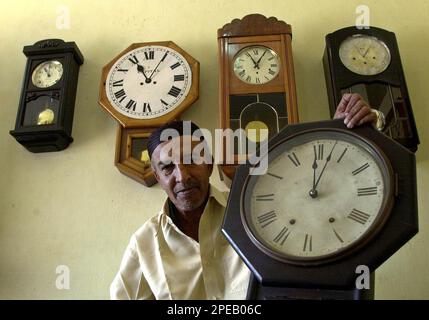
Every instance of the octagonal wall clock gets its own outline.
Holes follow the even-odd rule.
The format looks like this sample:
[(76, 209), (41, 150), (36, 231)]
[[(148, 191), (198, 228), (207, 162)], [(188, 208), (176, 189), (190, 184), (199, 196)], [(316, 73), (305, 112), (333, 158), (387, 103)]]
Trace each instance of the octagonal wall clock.
[(132, 44), (103, 68), (99, 93), (99, 103), (119, 124), (116, 146), (115, 164), (120, 172), (147, 186), (151, 186), (156, 182), (148, 161), (146, 148), (147, 140), (151, 131), (169, 121), (176, 119), (194, 102), (198, 99), (199, 89), (199, 62), (178, 46), (171, 41), (163, 42), (149, 42)]
[[(236, 163), (229, 165), (224, 162), (220, 169), (221, 177), (227, 184), (233, 177), (238, 159), (248, 155), (239, 149), (239, 145), (258, 144), (272, 137), (288, 124), (298, 122), (298, 113), (294, 72), (291, 43), (292, 34), (290, 25), (273, 17), (268, 18), (260, 14), (250, 14), (241, 19), (235, 19), (218, 30), (219, 67), (220, 75), (219, 83), (220, 93), (219, 100), (221, 129), (244, 130), (245, 136), (240, 143), (234, 146), (234, 156)], [(256, 129), (256, 138), (247, 135), (250, 129)], [(268, 135), (259, 134), (258, 129), (268, 129)]]

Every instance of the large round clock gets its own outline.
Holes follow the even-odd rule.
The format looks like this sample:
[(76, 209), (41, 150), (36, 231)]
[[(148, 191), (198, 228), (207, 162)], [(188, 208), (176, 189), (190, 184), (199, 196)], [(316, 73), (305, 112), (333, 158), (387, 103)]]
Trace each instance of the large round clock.
[(393, 183), (392, 169), (379, 148), (351, 132), (335, 129), (314, 129), (295, 135), (274, 146), (269, 152), (270, 161), (268, 175), (250, 176), (243, 190), (242, 199), (243, 206), (242, 215), (243, 222), (251, 238), (262, 251), (278, 259), (292, 263), (322, 263), (348, 254), (371, 239), (387, 219), (392, 205)]
[(154, 127), (176, 118), (198, 98), (199, 63), (183, 50), (171, 41), (165, 42), (135, 43), (122, 52), (103, 68), (102, 81), (100, 88), (100, 104), (124, 127)]
[[(368, 299), (374, 296), (373, 286), (368, 290), (356, 289), (357, 270), (358, 266), (367, 266), (371, 274), (418, 231), (415, 158), (413, 153), (370, 126), (361, 126), (349, 131), (341, 120), (331, 120), (318, 122), (288, 125), (268, 142), (268, 152), (265, 157), (259, 156), (260, 162), (251, 161), (238, 167), (229, 196), (222, 232), (253, 273), (253, 277), (249, 287), (248, 298), (273, 299)], [(265, 165), (266, 171), (259, 169), (256, 176), (254, 169)]]

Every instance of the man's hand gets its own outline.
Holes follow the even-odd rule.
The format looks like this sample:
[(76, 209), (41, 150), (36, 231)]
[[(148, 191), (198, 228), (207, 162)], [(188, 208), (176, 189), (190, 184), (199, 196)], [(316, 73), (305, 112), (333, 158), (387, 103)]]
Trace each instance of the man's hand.
[(368, 104), (359, 94), (355, 93), (350, 93), (348, 94), (344, 94), (338, 106), (333, 119), (343, 119), (348, 128), (352, 128), (369, 122), (374, 125), (377, 121), (377, 117), (376, 113), (372, 112), (371, 108)]

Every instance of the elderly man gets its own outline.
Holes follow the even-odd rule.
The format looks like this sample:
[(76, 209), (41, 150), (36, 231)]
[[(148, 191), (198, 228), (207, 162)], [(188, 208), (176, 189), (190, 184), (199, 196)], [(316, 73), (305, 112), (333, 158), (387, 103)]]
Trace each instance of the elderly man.
[[(159, 214), (150, 219), (133, 234), (124, 255), (120, 268), (110, 288), (111, 299), (244, 299), (246, 295), (250, 272), (246, 266), (228, 243), (222, 234), (221, 229), (228, 194), (219, 191), (208, 182), (213, 169), (211, 162), (196, 163), (183, 161), (192, 158), (192, 151), (200, 142), (192, 141), (190, 148), (184, 148), (184, 142), (192, 140), (184, 138), (183, 122), (177, 121), (168, 124), (153, 132), (149, 139), (148, 148), (153, 171), (158, 182), (168, 196)], [(349, 128), (369, 122), (380, 127), (382, 119), (378, 113), (371, 109), (358, 94), (348, 94), (343, 97), (336, 111), (335, 118), (344, 118), (344, 122)], [(161, 139), (162, 132), (167, 129), (175, 129), (180, 134), (168, 141)], [(199, 129), (196, 125), (192, 124), (191, 135)], [(168, 148), (169, 144), (181, 146), (177, 148)]]

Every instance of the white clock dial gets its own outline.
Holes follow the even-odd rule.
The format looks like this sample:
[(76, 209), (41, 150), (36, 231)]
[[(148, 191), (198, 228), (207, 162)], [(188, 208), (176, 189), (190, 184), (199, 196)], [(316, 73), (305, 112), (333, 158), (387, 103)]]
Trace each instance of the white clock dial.
[(51, 86), (55, 84), (62, 78), (63, 72), (63, 66), (61, 62), (54, 60), (50, 61), (46, 61), (39, 64), (34, 70), (32, 74), (32, 83), (37, 87), (42, 88), (46, 88)]
[(170, 112), (179, 106), (187, 96), (192, 83), (192, 74), (190, 66), (184, 57), (176, 51), (170, 48), (162, 46), (152, 45), (135, 49), (122, 56), (112, 67), (108, 73), (106, 87), (106, 93), (109, 101), (116, 110), (127, 117), (138, 119), (150, 119), (158, 117)]
[(367, 238), (381, 223), (390, 187), (387, 165), (366, 143), (351, 139), (349, 135), (338, 132), (320, 132), (303, 134), (297, 139), (279, 146), (270, 152), (270, 162), (267, 175), (250, 177), (245, 193), (245, 218), (254, 239), (275, 256), (293, 261), (322, 259), (338, 255)]
[(273, 50), (264, 46), (251, 46), (243, 48), (241, 51), (240, 50), (234, 59), (233, 69), (236, 76), (244, 82), (257, 85), (267, 83), (273, 79), (278, 75), (280, 68), (280, 62), (277, 53)]
[(373, 36), (359, 35), (354, 35), (344, 40), (340, 45), (339, 52), (340, 59), (346, 68), (347, 68), (353, 72), (362, 75), (373, 75), (381, 73), (389, 66), (391, 59), (390, 52), (386, 44)]

